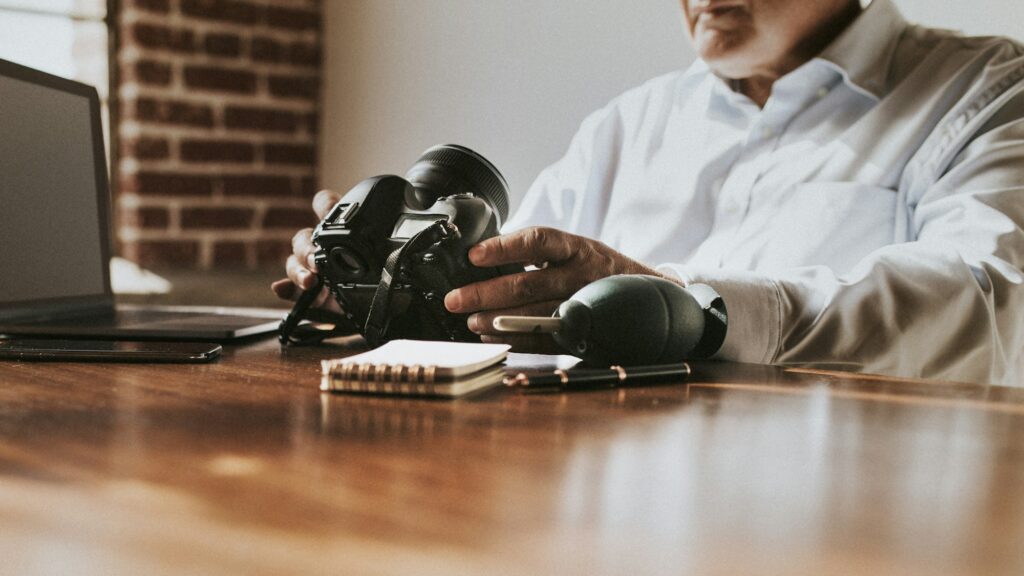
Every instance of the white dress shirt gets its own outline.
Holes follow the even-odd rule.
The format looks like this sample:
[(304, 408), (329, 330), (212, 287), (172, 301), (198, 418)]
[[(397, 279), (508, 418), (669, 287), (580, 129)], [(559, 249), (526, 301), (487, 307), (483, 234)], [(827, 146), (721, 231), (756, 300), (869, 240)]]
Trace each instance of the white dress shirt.
[(1024, 340), (1024, 47), (1003, 38), (972, 38), (907, 24), (889, 0), (876, 0), (821, 55), (777, 81), (763, 110), (709, 71), (704, 63), (656, 79), (624, 94), (585, 120), (564, 158), (541, 173), (504, 231), (534, 225), (551, 226), (597, 239), (622, 252), (690, 282), (708, 283), (723, 295), (729, 311), (729, 330), (718, 356), (730, 360), (787, 365), (798, 364), (887, 374), (1015, 385)]

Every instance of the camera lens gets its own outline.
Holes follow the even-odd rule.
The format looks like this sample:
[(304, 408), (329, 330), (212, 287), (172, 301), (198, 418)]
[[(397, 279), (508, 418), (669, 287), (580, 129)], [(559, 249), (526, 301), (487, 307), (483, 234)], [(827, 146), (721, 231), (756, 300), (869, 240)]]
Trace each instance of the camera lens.
[(504, 178), (494, 165), (477, 153), (463, 146), (448, 144), (433, 147), (424, 152), (405, 177), (416, 187), (416, 197), (409, 202), (415, 208), (424, 209), (430, 206), (437, 198), (462, 193), (471, 193), (485, 200), (497, 216), (497, 223), (499, 228), (507, 218), (509, 209), (508, 186)]
[(363, 260), (360, 256), (350, 249), (345, 247), (336, 247), (330, 252), (330, 257), (333, 265), (341, 274), (345, 279), (355, 279), (361, 276), (368, 270)]

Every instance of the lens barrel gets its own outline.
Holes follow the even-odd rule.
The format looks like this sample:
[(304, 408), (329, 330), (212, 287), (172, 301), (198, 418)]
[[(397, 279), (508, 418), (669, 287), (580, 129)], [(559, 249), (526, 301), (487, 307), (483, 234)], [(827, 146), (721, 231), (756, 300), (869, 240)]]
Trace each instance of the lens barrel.
[(424, 152), (409, 171), (406, 177), (415, 187), (424, 189), (436, 197), (448, 196), (460, 193), (469, 192), (483, 198), (497, 215), (499, 228), (508, 217), (509, 207), (509, 195), (507, 182), (495, 166), (481, 155), (466, 147), (453, 144), (446, 144), (432, 147)]

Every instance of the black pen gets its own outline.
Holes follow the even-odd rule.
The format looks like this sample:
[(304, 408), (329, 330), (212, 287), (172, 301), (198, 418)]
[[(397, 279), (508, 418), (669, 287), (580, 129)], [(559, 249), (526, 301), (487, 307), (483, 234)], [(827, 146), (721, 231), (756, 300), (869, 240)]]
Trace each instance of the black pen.
[(691, 367), (686, 363), (642, 366), (625, 368), (620, 366), (612, 366), (606, 369), (559, 369), (549, 373), (531, 375), (523, 372), (504, 378), (503, 383), (507, 386), (523, 389), (527, 391), (558, 391), (584, 389), (594, 389), (639, 386), (660, 382), (683, 382), (691, 373)]

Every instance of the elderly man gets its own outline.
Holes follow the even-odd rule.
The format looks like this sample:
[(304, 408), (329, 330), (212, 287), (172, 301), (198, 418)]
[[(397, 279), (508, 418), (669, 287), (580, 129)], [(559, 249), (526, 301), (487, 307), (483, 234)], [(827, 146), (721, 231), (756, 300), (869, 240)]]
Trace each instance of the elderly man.
[[(748, 362), (815, 365), (890, 374), (997, 383), (1013, 381), (1024, 337), (1024, 48), (1006, 39), (969, 38), (907, 24), (889, 0), (875, 0), (865, 7), (855, 0), (683, 0), (684, 18), (700, 59), (687, 70), (657, 78), (625, 94), (586, 119), (564, 158), (540, 174), (502, 235), (473, 247), (469, 260), (482, 267), (512, 262), (535, 264), (538, 269), (458, 288), (444, 302), (452, 312), (472, 313), (468, 326), (487, 340), (509, 339), (492, 330), (490, 319), (499, 314), (550, 314), (557, 304), (588, 282), (615, 273), (661, 274), (682, 283), (701, 282), (715, 287), (729, 307), (730, 326), (718, 358)], [(292, 283), (311, 286), (309, 230), (297, 234), (287, 270)], [(338, 195), (322, 191), (313, 204), (322, 216)], [(532, 337), (510, 338), (522, 349), (544, 344)], [(274, 287), (282, 297), (293, 292), (283, 280)]]

